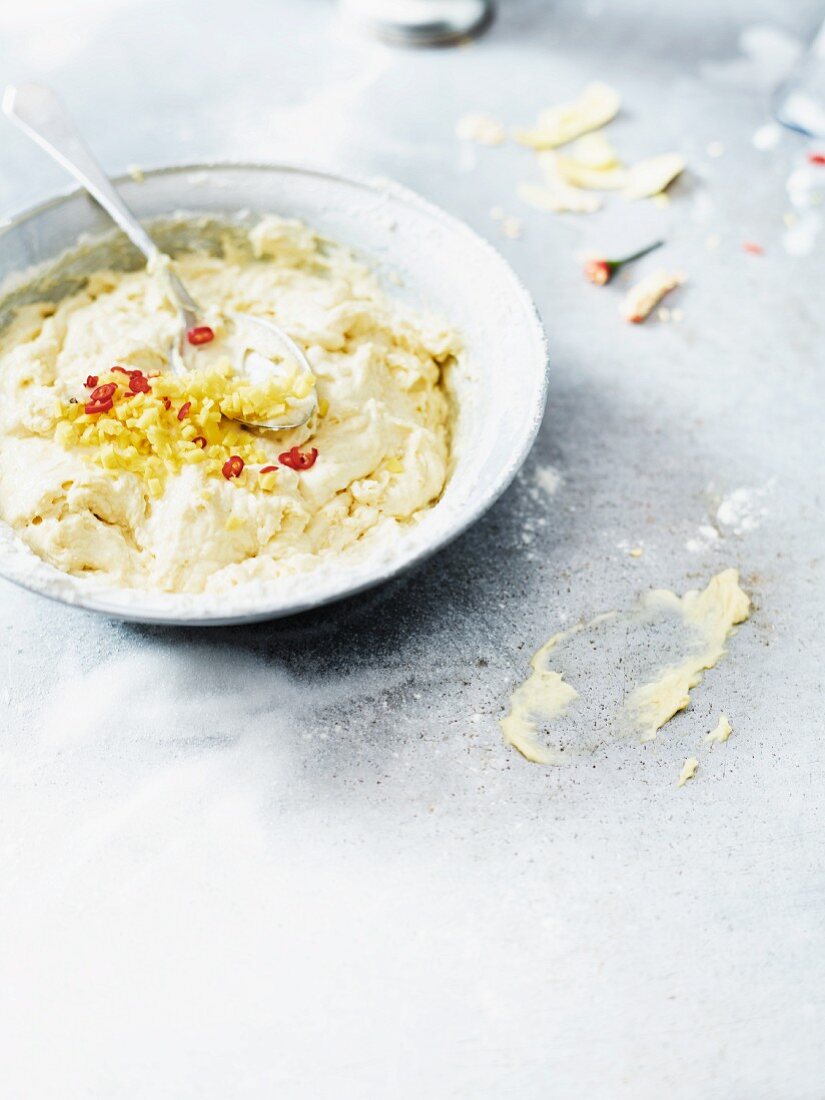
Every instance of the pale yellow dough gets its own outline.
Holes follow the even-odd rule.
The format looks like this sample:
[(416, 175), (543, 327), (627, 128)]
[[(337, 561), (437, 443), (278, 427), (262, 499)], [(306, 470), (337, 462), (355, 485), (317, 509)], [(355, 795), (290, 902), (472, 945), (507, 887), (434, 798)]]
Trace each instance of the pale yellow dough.
[(296, 445), (319, 450), (315, 467), (299, 473), (281, 466), (273, 491), (261, 492), (254, 468), (232, 482), (192, 465), (169, 477), (159, 499), (153, 499), (136, 473), (102, 470), (86, 448), (63, 449), (47, 428), (56, 403), (85, 398), (83, 382), (88, 374), (104, 374), (114, 363), (146, 371), (164, 370), (177, 319), (157, 274), (101, 272), (83, 290), (55, 306), (44, 302), (24, 307), (0, 339), (0, 514), (41, 557), (67, 573), (96, 576), (116, 585), (173, 592), (221, 591), (245, 582), (268, 581), (311, 570), (322, 563), (385, 550), (439, 498), (448, 476), (451, 412), (444, 386), (445, 368), (461, 357), (459, 338), (445, 326), (387, 297), (369, 270), (346, 251), (322, 241), (303, 224), (270, 217), (251, 230), (249, 250), (230, 249), (223, 259), (194, 254), (180, 259), (176, 268), (201, 303), (275, 318), (305, 350), (316, 376), (321, 413), (300, 429), (259, 437), (268, 462), (278, 465), (278, 454)]

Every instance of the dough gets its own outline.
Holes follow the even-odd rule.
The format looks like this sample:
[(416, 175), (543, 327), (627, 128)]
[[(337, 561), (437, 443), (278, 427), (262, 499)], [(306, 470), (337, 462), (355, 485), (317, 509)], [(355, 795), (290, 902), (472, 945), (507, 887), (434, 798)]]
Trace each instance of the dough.
[[(256, 433), (219, 414), (233, 392), (213, 354), (207, 371), (182, 380), (167, 372), (168, 352), (178, 322), (160, 273), (104, 271), (91, 277), (84, 289), (56, 305), (44, 301), (23, 307), (0, 339), (0, 514), (36, 553), (67, 573), (95, 576), (115, 585), (173, 592), (221, 591), (238, 584), (309, 571), (323, 560), (382, 551), (439, 499), (448, 475), (451, 416), (444, 371), (461, 356), (460, 339), (442, 324), (387, 297), (364, 264), (299, 223), (268, 216), (251, 231), (248, 249), (228, 248), (221, 258), (192, 253), (175, 262), (181, 277), (200, 303), (275, 319), (305, 350), (317, 379), (318, 413), (302, 428), (278, 433)], [(121, 381), (113, 414), (90, 416), (83, 411), (91, 390), (83, 385), (89, 375)], [(151, 392), (131, 396), (127, 374), (109, 374), (115, 364), (150, 377)], [(293, 470), (278, 458), (296, 446), (301, 454), (318, 453), (312, 468)], [(244, 459), (240, 476), (224, 476), (223, 464), (231, 454)]]

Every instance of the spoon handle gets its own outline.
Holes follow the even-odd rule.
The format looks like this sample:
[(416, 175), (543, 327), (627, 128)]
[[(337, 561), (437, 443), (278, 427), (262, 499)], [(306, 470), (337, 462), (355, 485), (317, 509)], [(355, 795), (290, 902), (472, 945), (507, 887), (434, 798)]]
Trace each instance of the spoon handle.
[[(64, 104), (48, 86), (32, 83), (7, 86), (2, 101), (2, 109), (7, 117), (47, 152), (87, 190), (107, 212), (152, 265), (162, 260), (162, 253), (124, 203), (83, 140)], [(173, 271), (167, 269), (167, 276), (188, 324), (194, 324), (198, 307)]]
[(63, 103), (48, 86), (30, 83), (7, 87), (1, 104), (5, 115), (72, 174), (108, 213), (150, 262), (159, 259), (159, 250), (124, 204), (83, 140)]

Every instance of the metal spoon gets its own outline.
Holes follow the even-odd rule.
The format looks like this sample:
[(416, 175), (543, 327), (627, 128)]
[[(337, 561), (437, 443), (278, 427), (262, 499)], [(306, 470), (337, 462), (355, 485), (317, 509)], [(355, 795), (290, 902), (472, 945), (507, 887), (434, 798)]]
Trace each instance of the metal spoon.
[[(2, 109), (6, 116), (72, 174), (107, 212), (146, 258), (151, 270), (162, 270), (167, 277), (172, 297), (180, 311), (181, 325), (180, 336), (171, 354), (171, 366), (177, 373), (197, 368), (198, 353), (186, 337), (192, 330), (204, 327), (204, 313), (172, 269), (167, 256), (161, 252), (126, 206), (88, 149), (63, 103), (49, 87), (36, 83), (7, 86), (2, 101)], [(280, 365), (267, 353), (255, 349), (258, 343), (271, 350), (274, 338), (278, 351), (300, 371), (309, 375), (313, 383), (310, 397), (295, 403), (294, 416), (289, 422), (271, 423), (240, 421), (250, 427), (275, 431), (291, 429), (304, 424), (316, 409), (317, 401), (313, 373), (304, 353), (280, 327), (271, 322), (239, 313), (226, 313), (226, 317), (241, 350), (236, 368), (260, 381), (267, 373), (277, 373)]]

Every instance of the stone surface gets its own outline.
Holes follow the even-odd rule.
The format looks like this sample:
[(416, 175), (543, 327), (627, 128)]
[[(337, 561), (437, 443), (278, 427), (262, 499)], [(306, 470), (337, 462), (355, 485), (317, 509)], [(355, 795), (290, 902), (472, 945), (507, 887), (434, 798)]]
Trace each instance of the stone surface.
[[(0, 583), (0, 1057), (9, 1096), (451, 1097), (820, 1098), (825, 1077), (825, 956), (820, 642), (825, 624), (822, 554), (823, 246), (798, 259), (783, 251), (786, 176), (803, 159), (803, 141), (789, 134), (769, 153), (753, 147), (777, 68), (816, 24), (818, 3), (651, 4), (505, 3), (496, 27), (480, 42), (457, 50), (399, 53), (342, 31), (329, 4), (243, 0), (229, 4), (50, 1), (0, 13), (0, 63), (7, 79), (48, 79), (64, 93), (108, 169), (219, 157), (258, 160), (308, 158), (334, 167), (398, 177), (495, 239), (535, 295), (550, 334), (553, 385), (543, 431), (518, 483), (470, 533), (405, 582), (314, 616), (249, 629), (194, 632), (128, 627), (64, 608)], [(536, 768), (503, 746), (496, 721), (531, 654), (559, 625), (632, 603), (649, 586), (697, 587), (725, 566), (739, 567), (756, 609), (682, 713), (648, 746), (612, 739), (565, 769)], [(512, 144), (490, 149), (459, 144), (454, 124), (465, 111), (486, 111), (514, 126), (596, 77), (618, 87), (626, 105), (609, 133), (628, 160), (679, 149), (691, 165), (664, 208), (613, 199), (593, 218), (542, 214), (518, 203), (516, 184), (540, 178), (531, 153)], [(690, 282), (668, 302), (685, 320), (628, 327), (617, 317), (622, 285), (596, 290), (578, 274), (578, 252), (637, 243), (656, 233), (669, 243), (654, 259), (686, 270)], [(0, 216), (64, 188), (61, 172), (7, 127), (0, 148)], [(700, 744), (723, 710), (736, 731), (725, 746)], [(492, 206), (524, 221), (520, 239), (502, 237)], [(695, 753), (702, 761), (695, 781), (677, 791), (681, 763)], [(622, 670), (606, 663), (598, 672), (615, 689)], [(763, 257), (743, 252), (744, 239), (762, 244)]]

